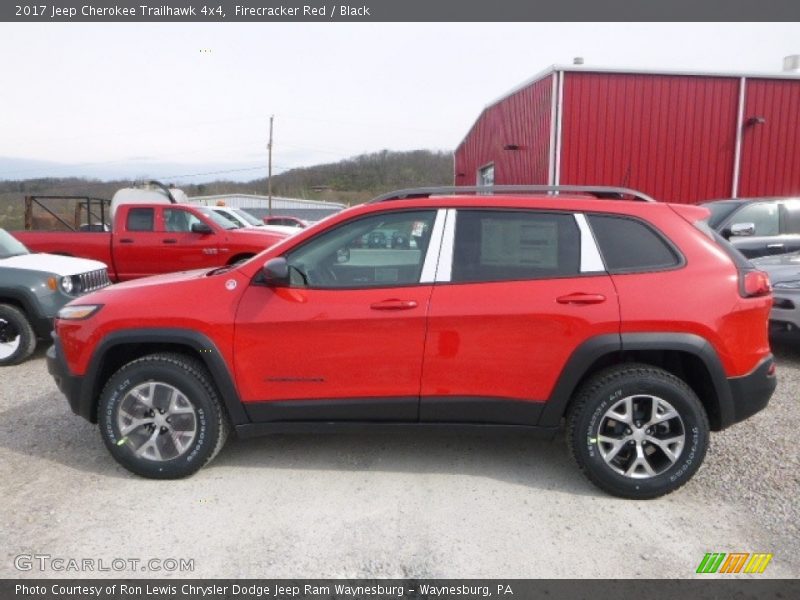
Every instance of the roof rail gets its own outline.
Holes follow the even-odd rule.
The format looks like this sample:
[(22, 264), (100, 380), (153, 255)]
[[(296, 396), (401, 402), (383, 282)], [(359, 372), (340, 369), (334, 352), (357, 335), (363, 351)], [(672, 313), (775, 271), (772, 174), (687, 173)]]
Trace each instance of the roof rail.
[(597, 198), (623, 200), (630, 198), (637, 201), (656, 202), (653, 198), (641, 192), (632, 189), (619, 187), (599, 186), (561, 185), (557, 186), (543, 185), (499, 185), (495, 186), (453, 186), (413, 188), (399, 190), (378, 196), (368, 203), (374, 203), (392, 200), (424, 198), (440, 195), (475, 194), (479, 195), (545, 193), (552, 195), (562, 192), (585, 194), (591, 195)]

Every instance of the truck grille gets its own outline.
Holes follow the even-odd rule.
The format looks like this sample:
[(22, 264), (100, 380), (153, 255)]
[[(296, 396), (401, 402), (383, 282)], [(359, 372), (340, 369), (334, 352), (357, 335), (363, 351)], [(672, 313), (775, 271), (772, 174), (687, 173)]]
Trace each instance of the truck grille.
[(110, 281), (107, 272), (106, 268), (78, 275), (79, 283), (79, 293), (84, 294), (110, 285)]

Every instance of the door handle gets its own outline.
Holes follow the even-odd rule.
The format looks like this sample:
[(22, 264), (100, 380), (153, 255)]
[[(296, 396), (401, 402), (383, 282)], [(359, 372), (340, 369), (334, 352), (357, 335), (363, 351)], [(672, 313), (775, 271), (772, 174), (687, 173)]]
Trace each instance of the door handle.
[(784, 244), (782, 243), (771, 243), (773, 244), (768, 244), (767, 247), (769, 249), (780, 249), (784, 247)]
[(119, 240), (119, 243), (125, 244), (129, 244), (134, 243), (134, 240), (130, 238), (123, 238)]
[(601, 294), (577, 293), (573, 293), (556, 298), (557, 303), (566, 304), (582, 305), (593, 304), (598, 304), (604, 302), (607, 298)]
[(374, 310), (407, 310), (417, 307), (417, 302), (412, 300), (390, 299), (370, 304), (370, 308)]
[(169, 238), (170, 239), (166, 239), (162, 240), (162, 243), (167, 244), (175, 244), (177, 243), (177, 239)]

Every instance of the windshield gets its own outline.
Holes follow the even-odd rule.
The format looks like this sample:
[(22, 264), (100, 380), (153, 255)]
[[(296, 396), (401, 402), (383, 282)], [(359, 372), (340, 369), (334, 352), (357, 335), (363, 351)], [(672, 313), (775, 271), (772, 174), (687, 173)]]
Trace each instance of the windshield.
[(6, 258), (19, 255), (29, 254), (28, 249), (20, 242), (5, 230), (0, 229), (0, 258)]
[(714, 201), (712, 202), (704, 203), (700, 205), (710, 210), (711, 214), (708, 219), (709, 226), (715, 229), (725, 220), (727, 216), (733, 212), (741, 203), (740, 201)]
[(233, 223), (227, 218), (221, 215), (212, 209), (207, 207), (198, 207), (199, 212), (224, 229), (229, 230), (235, 229), (239, 227), (238, 225)]
[(232, 214), (227, 211), (219, 209), (212, 209), (214, 213), (215, 213), (223, 217), (232, 223), (236, 228), (240, 228), (246, 226), (236, 215)]
[(264, 226), (264, 223), (246, 211), (241, 209), (231, 209), (241, 218), (249, 224), (253, 226)]

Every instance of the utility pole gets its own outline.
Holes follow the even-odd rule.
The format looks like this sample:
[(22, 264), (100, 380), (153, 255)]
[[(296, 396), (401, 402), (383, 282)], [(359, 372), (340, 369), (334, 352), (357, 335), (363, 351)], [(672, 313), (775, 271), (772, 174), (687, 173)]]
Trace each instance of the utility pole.
[(272, 188), (271, 184), (272, 170), (272, 159), (273, 137), (273, 125), (274, 115), (270, 115), (269, 130), (268, 155), (268, 179), (267, 183), (268, 189), (268, 215), (272, 217)]

